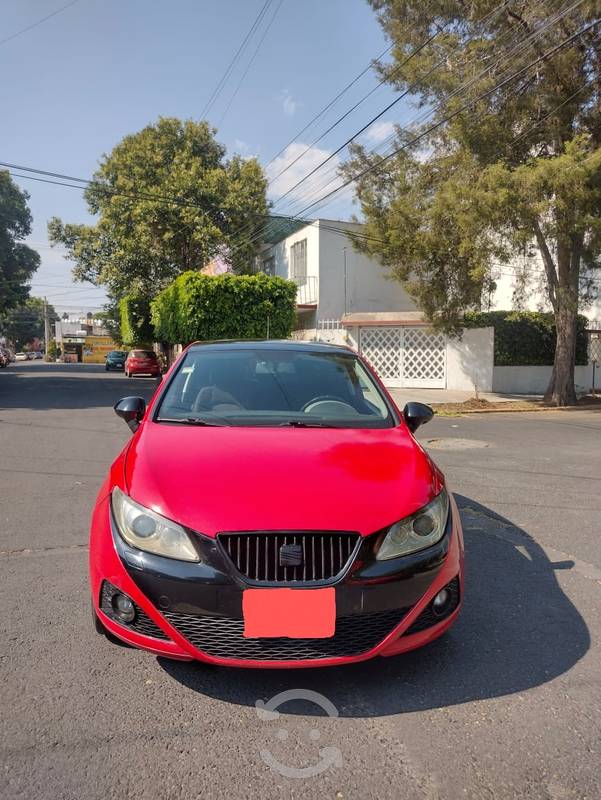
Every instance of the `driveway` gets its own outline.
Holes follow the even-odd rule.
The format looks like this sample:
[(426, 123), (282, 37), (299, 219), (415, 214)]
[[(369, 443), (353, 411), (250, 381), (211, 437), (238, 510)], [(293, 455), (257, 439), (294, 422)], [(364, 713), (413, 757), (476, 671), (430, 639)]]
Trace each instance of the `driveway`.
[[(12, 366), (0, 374), (0, 619), (2, 798), (64, 799), (241, 797), (416, 798), (596, 798), (601, 796), (600, 746), (601, 738), (601, 547), (601, 413), (576, 411), (438, 418), (421, 430), (420, 437), (445, 472), (462, 510), (467, 554), (467, 596), (461, 619), (446, 637), (418, 652), (344, 668), (297, 671), (243, 671), (172, 662), (110, 643), (92, 631), (86, 573), (88, 521), (94, 498), (107, 467), (128, 438), (128, 429), (110, 410), (117, 398), (129, 394), (151, 395), (156, 383), (148, 379), (129, 379), (93, 366), (26, 363)], [(258, 712), (255, 704), (288, 690), (316, 691), (327, 700), (325, 711), (307, 696), (281, 705), (279, 717)]]

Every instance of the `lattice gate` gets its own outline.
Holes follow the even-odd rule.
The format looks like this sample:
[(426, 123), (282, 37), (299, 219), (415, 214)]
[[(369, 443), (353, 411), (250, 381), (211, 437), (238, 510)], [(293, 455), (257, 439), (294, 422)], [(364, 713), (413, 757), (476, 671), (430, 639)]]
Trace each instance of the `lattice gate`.
[(423, 327), (381, 327), (372, 326), (360, 328), (360, 350), (386, 384), (393, 387), (446, 388), (446, 341), (444, 335), (429, 330)]

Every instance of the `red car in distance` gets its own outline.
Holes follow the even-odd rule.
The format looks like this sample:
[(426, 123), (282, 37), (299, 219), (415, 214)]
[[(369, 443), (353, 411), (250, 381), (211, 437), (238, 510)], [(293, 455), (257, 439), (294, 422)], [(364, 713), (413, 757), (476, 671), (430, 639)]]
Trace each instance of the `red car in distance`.
[(305, 667), (337, 665), (397, 654), (419, 647), (439, 637), (457, 619), (463, 596), (463, 542), (459, 513), (441, 472), (413, 436), (416, 429), (434, 415), (429, 406), (409, 402), (401, 413), (366, 362), (348, 348), (319, 343), (247, 341), (192, 344), (177, 360), (147, 406), (141, 397), (124, 397), (114, 408), (134, 432), (102, 484), (92, 516), (89, 559), (93, 615), (97, 631), (162, 656), (239, 667)]
[(132, 377), (136, 375), (149, 375), (154, 377), (161, 375), (161, 366), (157, 354), (151, 350), (134, 349), (130, 351), (125, 362), (124, 372), (126, 377)]

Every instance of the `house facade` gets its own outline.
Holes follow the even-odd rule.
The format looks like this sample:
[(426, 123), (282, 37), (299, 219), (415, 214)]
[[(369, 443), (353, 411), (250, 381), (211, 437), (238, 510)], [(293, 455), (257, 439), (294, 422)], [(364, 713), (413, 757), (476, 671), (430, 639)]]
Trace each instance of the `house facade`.
[(416, 305), (398, 281), (390, 280), (379, 263), (356, 251), (348, 234), (361, 231), (361, 224), (320, 219), (310, 223), (291, 221), (276, 222), (270, 226), (258, 260), (258, 270), (292, 280), (297, 284), (297, 338), (325, 340), (349, 345), (364, 355), (388, 386), (401, 388), (414, 387), (488, 391), (492, 390), (493, 352), (493, 328), (466, 330), (461, 341), (453, 340), (431, 329)]

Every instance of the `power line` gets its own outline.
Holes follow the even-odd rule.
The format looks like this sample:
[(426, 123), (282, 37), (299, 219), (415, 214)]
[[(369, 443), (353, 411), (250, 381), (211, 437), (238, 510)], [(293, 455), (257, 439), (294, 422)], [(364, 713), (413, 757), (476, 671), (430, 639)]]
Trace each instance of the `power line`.
[(10, 35), (0, 40), (0, 45), (4, 44), (33, 29), (55, 16), (61, 13), (79, 1), (80, 0), (72, 0), (68, 3), (46, 16)]
[(236, 64), (266, 12), (272, 1), (273, 0), (266, 0), (254, 21), (250, 29), (247, 33), (237, 50), (206, 104), (201, 113), (201, 118), (205, 118), (230, 76)]
[[(305, 150), (268, 182), (272, 184), (296, 163), (321, 140), (347, 117), (386, 81), (383, 77), (375, 87), (366, 94), (324, 132), (308, 146)], [(314, 121), (318, 118), (330, 107), (361, 77), (373, 67), (371, 63), (338, 94), (336, 98), (321, 112), (290, 142), (267, 164), (266, 168), (282, 154), (292, 142), (308, 129)], [(396, 75), (407, 63), (436, 38), (442, 29), (437, 25), (438, 29), (435, 33), (427, 37), (398, 67), (394, 69), (392, 74)], [(329, 156), (299, 182), (276, 200), (274, 206), (306, 180), (346, 146), (350, 142), (346, 142), (341, 148)], [(480, 24), (500, 11), (512, 0), (505, 0), (479, 20)], [(396, 99), (368, 123), (367, 128), (376, 121), (405, 96), (406, 92)], [(377, 58), (382, 58), (394, 45), (390, 45)], [(359, 132), (355, 133), (353, 139), (366, 129), (362, 128)], [(248, 230), (249, 226), (245, 226), (241, 231)], [(434, 69), (442, 63), (442, 60)]]
[[(348, 140), (319, 164), (304, 177), (277, 199), (276, 204), (282, 200), (293, 191), (302, 183), (309, 178), (319, 169), (334, 157), (355, 138), (363, 132), (386, 113), (399, 102), (407, 96), (409, 89), (401, 94), (391, 102)], [(272, 180), (272, 182), (276, 180), (287, 171), (305, 155), (310, 150), (339, 124), (354, 110), (360, 105), (364, 98), (344, 114), (316, 139), (298, 156), (276, 175)], [(404, 60), (403, 66), (422, 51), (438, 34), (438, 31), (412, 52), (408, 58)]]
[(599, 24), (599, 19), (584, 27), (541, 55), (526, 66), (518, 70), (502, 81), (461, 106), (456, 111), (434, 124), (412, 139), (385, 156), (377, 163), (363, 170), (347, 180), (339, 187), (330, 192), (319, 200), (313, 202), (300, 211), (297, 216), (303, 216), (311, 208), (336, 194), (341, 190), (365, 175), (377, 169), (404, 150), (416, 144), (428, 135), (453, 119), (476, 103), (502, 88), (513, 80), (538, 63), (553, 55), (569, 43)]
[[(523, 49), (530, 38), (540, 35), (552, 22), (548, 20), (547, 23), (539, 28), (534, 34), (529, 34), (525, 39), (521, 40), (507, 53), (502, 55), (494, 62), (477, 76), (466, 82), (451, 94), (447, 101), (456, 95), (461, 93), (479, 78), (510, 57), (516, 50)], [(305, 216), (305, 211), (322, 202), (324, 198), (319, 199), (307, 206), (289, 219), (296, 219)], [(506, 0), (483, 17), (479, 22), (480, 24), (499, 11), (502, 11), (507, 4)], [(332, 157), (328, 157), (319, 165), (294, 186), (293, 189), (299, 186), (327, 162)], [(350, 184), (353, 181), (348, 181), (326, 195), (326, 199), (342, 190), (345, 186)], [(428, 74), (445, 63), (443, 59), (433, 66)], [(365, 127), (355, 133), (353, 137), (342, 146), (343, 147), (349, 143), (365, 129)], [(578, 0), (567, 10), (570, 11), (584, 1)], [(429, 110), (425, 115), (426, 119), (433, 112)], [(563, 16), (561, 14), (553, 22), (555, 22)], [(368, 125), (374, 122), (373, 118)], [(335, 152), (339, 152), (342, 148), (340, 148)], [(283, 198), (279, 198), (276, 204)], [(564, 11), (563, 15), (568, 12)], [(252, 238), (248, 243), (252, 242)], [(425, 76), (420, 79), (423, 80)]]
[[(356, 76), (320, 111), (314, 116), (310, 122), (306, 124), (304, 128), (299, 132), (277, 153), (271, 159), (265, 166), (266, 169), (279, 158), (288, 148), (292, 144), (296, 141), (319, 119), (354, 85), (368, 72), (373, 68), (373, 62), (369, 62), (371, 63), (366, 67)], [(391, 50), (393, 45), (390, 45), (377, 56), (375, 60), (378, 61), (386, 55)]]
[[(518, 52), (525, 50), (530, 41), (538, 37), (551, 26), (555, 24), (578, 6), (582, 4), (583, 0), (578, 0), (568, 8), (548, 20), (536, 30), (515, 44), (508, 52), (503, 54), (494, 62), (461, 86), (454, 90), (444, 103), (439, 103), (435, 110), (429, 110), (423, 114), (420, 119), (427, 119), (437, 109), (443, 107), (454, 97), (462, 93), (477, 81), (500, 64), (507, 61), (509, 57), (514, 56)], [(296, 189), (308, 178), (342, 149), (352, 142), (366, 128), (362, 128), (341, 147), (319, 165), (293, 187), (291, 189)], [(422, 81), (447, 60), (443, 59), (416, 82)], [(346, 184), (342, 184), (337, 190), (341, 190)], [(413, 87), (409, 87), (406, 92), (410, 92)], [(298, 213), (302, 215), (304, 210)], [(313, 203), (310, 207), (317, 203)]]
[(220, 127), (231, 106), (249, 71), (268, 33), (274, 22), (284, 0), (280, 0), (275, 11), (265, 29), (258, 44), (249, 61), (221, 117), (216, 127)]

